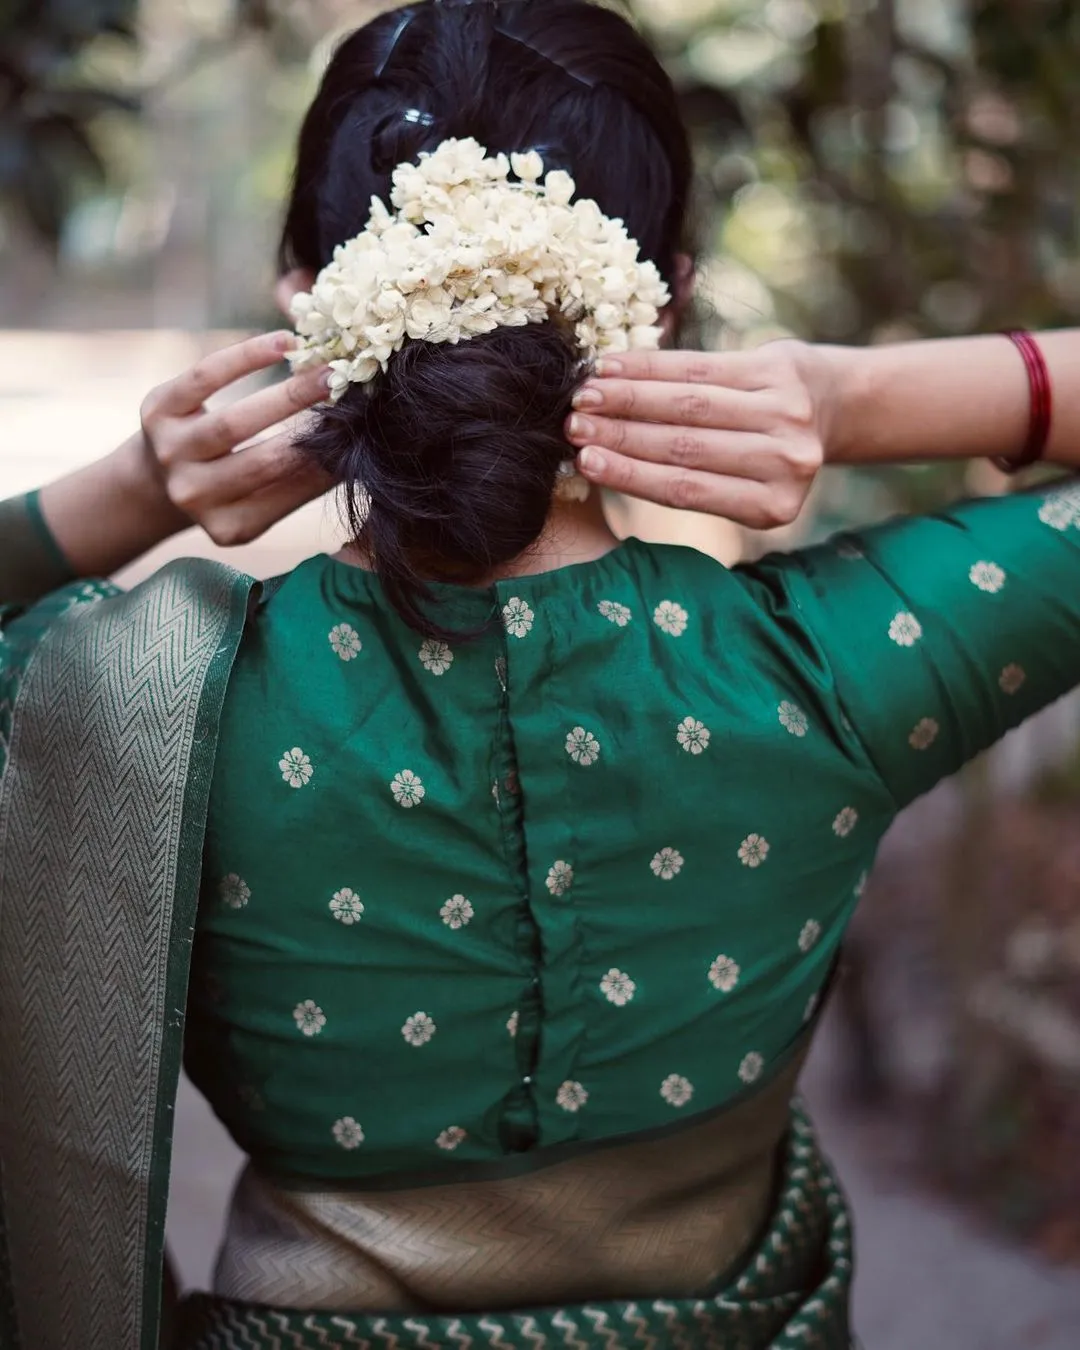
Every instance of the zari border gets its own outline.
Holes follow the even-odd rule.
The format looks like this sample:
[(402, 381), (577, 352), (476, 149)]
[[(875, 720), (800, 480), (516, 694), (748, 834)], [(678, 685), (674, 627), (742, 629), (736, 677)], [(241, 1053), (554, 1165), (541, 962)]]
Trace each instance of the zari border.
[(254, 582), (223, 566), (191, 561), (171, 565), (128, 594), (80, 605), (77, 595), (44, 633), (22, 675), (14, 711), (8, 764), (0, 788), (0, 1156), (12, 1297), (23, 1350), (157, 1350), (164, 1230), (175, 1093), (180, 1069), (186, 986), (197, 904), (199, 864), (220, 711)]

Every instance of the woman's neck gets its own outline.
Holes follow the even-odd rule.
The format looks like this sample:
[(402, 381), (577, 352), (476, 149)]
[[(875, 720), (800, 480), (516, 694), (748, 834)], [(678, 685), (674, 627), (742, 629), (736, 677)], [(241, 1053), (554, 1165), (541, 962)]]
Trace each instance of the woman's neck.
[[(495, 569), (477, 585), (487, 585), (504, 578), (521, 577), (555, 570), (567, 566), (597, 560), (616, 549), (621, 541), (611, 529), (605, 516), (599, 491), (594, 488), (586, 502), (555, 502), (543, 531), (531, 549)], [(354, 542), (343, 547), (335, 556), (338, 560), (372, 571), (370, 560), (361, 543)]]

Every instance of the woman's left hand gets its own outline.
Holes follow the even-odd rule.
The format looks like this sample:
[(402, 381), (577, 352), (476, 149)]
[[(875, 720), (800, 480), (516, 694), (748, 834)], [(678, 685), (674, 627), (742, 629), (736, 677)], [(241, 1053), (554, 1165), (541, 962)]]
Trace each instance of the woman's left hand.
[(757, 530), (792, 524), (800, 513), (825, 458), (825, 447), (836, 394), (836, 367), (827, 350), (789, 339), (741, 353), (635, 352), (602, 359), (598, 372), (579, 392), (567, 431), (571, 443), (580, 448), (578, 468), (592, 483), (671, 507), (713, 514)]

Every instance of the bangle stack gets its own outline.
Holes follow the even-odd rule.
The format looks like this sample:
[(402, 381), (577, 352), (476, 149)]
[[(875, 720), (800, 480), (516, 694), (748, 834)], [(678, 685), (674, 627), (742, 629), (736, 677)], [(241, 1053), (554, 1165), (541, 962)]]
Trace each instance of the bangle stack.
[(998, 458), (993, 461), (1001, 471), (1012, 475), (1039, 461), (1045, 452), (1051, 431), (1053, 407), (1052, 387), (1048, 367), (1041, 348), (1031, 333), (1024, 330), (1009, 330), (1004, 335), (1014, 343), (1023, 358), (1029, 379), (1030, 401), (1029, 434), (1023, 450), (1017, 458)]

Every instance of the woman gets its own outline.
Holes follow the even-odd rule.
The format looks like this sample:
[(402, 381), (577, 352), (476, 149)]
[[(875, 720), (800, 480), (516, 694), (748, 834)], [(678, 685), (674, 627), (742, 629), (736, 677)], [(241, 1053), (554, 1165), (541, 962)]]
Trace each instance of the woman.
[[(319, 366), (215, 416), (201, 406), (211, 392), (282, 355), (280, 335), (221, 353), (147, 400), (143, 434), (108, 463), (4, 509), (0, 820), (3, 1271), (0, 1342), (39, 1347), (150, 1347), (158, 1341), (171, 1113), (181, 1057), (251, 1161), (235, 1197), (212, 1297), (188, 1301), (177, 1343), (187, 1347), (310, 1345), (844, 1346), (849, 1342), (850, 1234), (844, 1204), (792, 1094), (865, 872), (895, 811), (1080, 679), (1078, 510), (1072, 489), (974, 504), (731, 572), (691, 551), (615, 540), (596, 500), (566, 482), (567, 437), (599, 447), (600, 471), (646, 494), (761, 525), (792, 517), (822, 460), (1018, 451), (1026, 439), (1024, 366), (1004, 339), (859, 354), (786, 345), (741, 359), (622, 353), (579, 391), (581, 352), (599, 345), (600, 306), (567, 307), (574, 330), (547, 312), (450, 344), (446, 317), (408, 309), (428, 340), (372, 332), (371, 296), (398, 312), (411, 262), (366, 291), (349, 269), (366, 249), (416, 249), (416, 225), (375, 210), (457, 136), (520, 156), (513, 181), (487, 157), (488, 187), (568, 225), (565, 179), (539, 180), (530, 152), (573, 176), (599, 238), (619, 219), (676, 296), (690, 164), (670, 85), (641, 41), (612, 12), (562, 0), (552, 5), (418, 5), (375, 20), (340, 47), (304, 126), (282, 257), (307, 297), (296, 306), (310, 359), (334, 358), (329, 388)], [(212, 563), (173, 564), (127, 595), (83, 576), (107, 571), (194, 517), (224, 542), (250, 537), (327, 483), (342, 483), (357, 529), (353, 544), (264, 585)], [(1050, 455), (1074, 463), (1076, 336), (1046, 342), (1060, 397)], [(229, 454), (289, 410), (321, 403), (295, 451), (284, 436)], [(497, 267), (464, 277), (451, 325), (484, 285), (502, 291), (472, 318), (518, 303)], [(514, 217), (469, 211), (482, 239)]]

